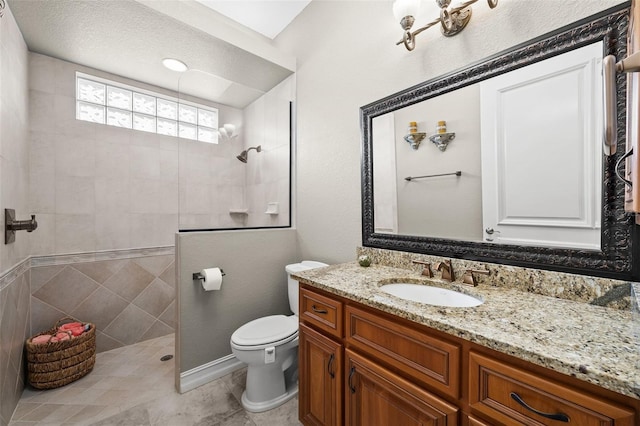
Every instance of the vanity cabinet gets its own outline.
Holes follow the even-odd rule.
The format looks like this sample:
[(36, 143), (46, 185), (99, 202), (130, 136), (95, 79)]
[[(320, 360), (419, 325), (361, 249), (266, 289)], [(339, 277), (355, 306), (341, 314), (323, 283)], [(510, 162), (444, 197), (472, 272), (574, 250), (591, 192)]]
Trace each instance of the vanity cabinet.
[(333, 295), (303, 284), (300, 290), (300, 332), (299, 419), (305, 425), (395, 426), (426, 425), (451, 426), (506, 426), (527, 425), (534, 426), (567, 424), (583, 426), (631, 426), (640, 424), (640, 401), (547, 369), (376, 309)]

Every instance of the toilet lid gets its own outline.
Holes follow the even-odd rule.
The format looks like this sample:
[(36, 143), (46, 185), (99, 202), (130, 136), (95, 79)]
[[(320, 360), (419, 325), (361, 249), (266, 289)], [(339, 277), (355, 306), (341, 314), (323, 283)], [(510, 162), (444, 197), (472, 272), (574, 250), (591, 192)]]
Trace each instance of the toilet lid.
[(242, 346), (255, 346), (278, 342), (284, 340), (297, 334), (298, 330), (298, 317), (295, 315), (288, 316), (282, 315), (273, 315), (271, 316), (263, 317), (249, 322), (238, 328), (231, 336), (231, 340), (234, 344)]

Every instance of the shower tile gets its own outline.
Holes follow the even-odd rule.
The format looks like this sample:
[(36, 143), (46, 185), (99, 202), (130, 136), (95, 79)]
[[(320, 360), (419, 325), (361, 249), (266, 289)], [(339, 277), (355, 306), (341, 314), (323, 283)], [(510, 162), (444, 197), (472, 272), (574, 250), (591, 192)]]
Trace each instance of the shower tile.
[(148, 286), (147, 286), (133, 302), (137, 306), (153, 316), (157, 318), (162, 314), (175, 297), (175, 292), (174, 288), (166, 284), (161, 279), (156, 279)]
[(129, 203), (129, 178), (115, 176), (113, 177), (96, 177), (95, 182), (96, 212), (101, 213), (120, 213), (128, 211)]
[(172, 261), (170, 265), (160, 274), (159, 278), (167, 284), (173, 287), (175, 287), (175, 263), (172, 258)]
[(27, 414), (37, 408), (41, 406), (41, 404), (39, 403), (21, 402), (16, 408), (16, 409), (13, 414), (13, 420), (18, 420), (20, 419)]
[(131, 213), (146, 214), (156, 213), (159, 209), (159, 188), (160, 182), (156, 179), (149, 179), (133, 178), (130, 180), (129, 197), (129, 210)]
[(61, 136), (56, 138), (55, 143), (55, 168), (57, 177), (67, 176), (82, 177), (95, 177), (96, 151), (93, 139), (85, 136)]
[(176, 317), (175, 304), (176, 306), (175, 300), (174, 300), (161, 315), (159, 319), (170, 327), (172, 327), (175, 331), (176, 325)]
[(179, 186), (177, 182), (162, 182), (159, 188), (159, 206), (158, 213), (167, 214), (179, 214), (179, 204), (178, 202), (180, 194), (179, 193)]
[(82, 214), (95, 214), (95, 181), (92, 177), (80, 176), (72, 176), (56, 175), (56, 213), (61, 214), (79, 215)]
[(129, 147), (130, 163), (130, 174), (132, 178), (155, 179), (160, 178), (160, 153), (156, 146), (150, 147), (133, 145)]
[(43, 302), (35, 297), (31, 297), (31, 312), (32, 310), (31, 319), (32, 317), (30, 335), (34, 335), (52, 328), (58, 320), (67, 315), (67, 314)]
[(31, 255), (33, 256), (48, 255), (55, 252), (55, 214), (47, 214), (39, 213), (36, 218), (38, 223), (38, 232), (28, 233), (28, 237), (31, 247)]
[(95, 216), (95, 225), (96, 251), (118, 249), (122, 247), (130, 247), (130, 232), (131, 228), (129, 219), (130, 215), (119, 212), (98, 212)]
[(148, 411), (143, 407), (135, 407), (107, 418), (99, 422), (93, 423), (93, 426), (126, 426), (130, 425), (145, 426), (151, 426), (151, 424)]
[(72, 267), (93, 279), (95, 281), (102, 284), (109, 278), (119, 271), (127, 262), (127, 260), (108, 260), (106, 261), (99, 261), (73, 264)]
[(104, 331), (104, 333), (125, 344), (132, 344), (138, 341), (149, 329), (155, 321), (154, 318), (142, 310), (130, 304)]
[(128, 302), (124, 299), (104, 287), (100, 287), (89, 296), (71, 312), (73, 316), (81, 320), (94, 323), (99, 330), (103, 330), (128, 306)]
[(132, 301), (153, 281), (155, 277), (144, 269), (132, 261), (128, 261), (121, 269), (110, 278), (104, 282), (104, 286), (124, 298), (128, 301)]
[(173, 263), (174, 257), (173, 255), (165, 255), (163, 256), (151, 256), (134, 259), (133, 261), (140, 266), (155, 276), (159, 276), (169, 265)]
[(55, 244), (57, 253), (67, 253), (90, 252), (95, 251), (96, 244), (95, 229), (95, 215), (91, 214), (57, 214), (55, 220)]
[(62, 265), (54, 265), (50, 266), (38, 266), (31, 269), (31, 291), (32, 293), (36, 291), (50, 280), (61, 272), (65, 267)]
[(112, 179), (116, 178), (127, 179), (129, 178), (129, 171), (130, 157), (127, 149), (123, 149), (122, 145), (108, 141), (103, 141), (99, 140), (95, 142), (96, 146), (96, 176), (106, 178)]
[(70, 312), (92, 293), (98, 288), (98, 284), (92, 279), (71, 267), (67, 266), (58, 274), (33, 294), (37, 298), (50, 305), (64, 312)]
[(141, 338), (142, 341), (153, 339), (174, 333), (175, 330), (167, 325), (160, 321), (156, 321), (151, 327)]
[(159, 152), (160, 180), (169, 182), (173, 182), (177, 183), (179, 175), (179, 161), (175, 151), (169, 150), (162, 150), (162, 148)]
[(53, 74), (56, 61), (54, 58), (47, 56), (33, 53), (29, 55), (29, 88), (49, 93), (54, 93), (54, 88), (51, 77)]
[(96, 352), (100, 353), (113, 350), (124, 346), (124, 344), (97, 330), (96, 337)]
[(54, 94), (44, 92), (37, 90), (29, 90), (29, 126), (31, 130), (40, 131), (49, 131), (55, 127), (55, 119), (52, 113), (50, 112), (54, 110)]

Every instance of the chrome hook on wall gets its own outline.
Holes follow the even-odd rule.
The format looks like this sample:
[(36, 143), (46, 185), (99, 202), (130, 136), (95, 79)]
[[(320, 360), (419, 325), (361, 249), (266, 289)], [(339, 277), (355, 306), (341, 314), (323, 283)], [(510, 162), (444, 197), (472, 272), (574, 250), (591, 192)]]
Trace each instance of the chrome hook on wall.
[(15, 242), (15, 232), (21, 230), (25, 230), (30, 233), (36, 229), (38, 225), (34, 215), (31, 215), (31, 220), (15, 220), (15, 209), (5, 209), (5, 244), (9, 244)]

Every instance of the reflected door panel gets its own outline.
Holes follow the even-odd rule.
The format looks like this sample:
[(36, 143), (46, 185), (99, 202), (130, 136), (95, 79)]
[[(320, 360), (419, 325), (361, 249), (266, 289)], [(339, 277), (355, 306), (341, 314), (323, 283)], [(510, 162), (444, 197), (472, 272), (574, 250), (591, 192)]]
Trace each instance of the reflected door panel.
[(602, 131), (601, 68), (602, 44), (596, 43), (494, 78), (481, 83), (483, 227), (485, 231), (485, 241), (518, 244), (560, 247), (576, 247), (595, 250), (600, 248), (600, 185), (602, 173), (600, 146)]

